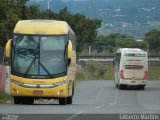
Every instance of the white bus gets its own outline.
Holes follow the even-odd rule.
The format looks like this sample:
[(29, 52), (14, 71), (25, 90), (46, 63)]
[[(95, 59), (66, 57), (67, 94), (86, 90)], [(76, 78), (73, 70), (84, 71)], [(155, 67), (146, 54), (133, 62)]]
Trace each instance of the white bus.
[(115, 85), (120, 89), (122, 89), (126, 86), (135, 86), (139, 88), (140, 89), (144, 89), (145, 87), (148, 75), (148, 56), (146, 51), (136, 48), (121, 48), (117, 50), (115, 54), (115, 58), (114, 62), (115, 68)]

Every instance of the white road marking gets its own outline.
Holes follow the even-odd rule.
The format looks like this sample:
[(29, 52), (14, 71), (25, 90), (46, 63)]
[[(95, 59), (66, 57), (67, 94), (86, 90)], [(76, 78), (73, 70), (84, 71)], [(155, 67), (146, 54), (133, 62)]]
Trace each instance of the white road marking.
[(108, 105), (113, 105), (115, 103), (111, 103)]
[[(114, 105), (118, 102), (117, 101), (119, 89), (117, 87), (115, 97), (114, 96), (114, 101), (108, 105)], [(102, 104), (97, 106), (93, 109), (98, 109), (102, 107), (103, 106), (107, 105), (108, 104)]]
[(113, 104), (116, 104), (117, 102), (118, 95), (119, 89), (117, 87), (116, 92)]
[(72, 120), (80, 114), (83, 112), (81, 111), (79, 112), (78, 112), (72, 115), (68, 118), (65, 120)]
[(105, 105), (106, 104), (101, 104), (103, 105), (100, 105), (94, 108), (95, 109), (97, 109)]

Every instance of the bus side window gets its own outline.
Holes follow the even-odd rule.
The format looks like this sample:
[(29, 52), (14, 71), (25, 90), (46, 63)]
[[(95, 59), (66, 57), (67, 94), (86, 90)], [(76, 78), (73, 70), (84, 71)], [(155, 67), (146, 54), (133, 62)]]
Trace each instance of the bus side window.
[(116, 53), (115, 64), (117, 66), (119, 66), (121, 57), (121, 53)]

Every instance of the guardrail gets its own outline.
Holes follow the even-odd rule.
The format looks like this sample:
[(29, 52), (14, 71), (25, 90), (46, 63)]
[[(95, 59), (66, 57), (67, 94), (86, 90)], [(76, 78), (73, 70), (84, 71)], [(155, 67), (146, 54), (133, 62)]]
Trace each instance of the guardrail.
[[(79, 58), (111, 58), (115, 57), (115, 54), (113, 53), (93, 53), (89, 54), (81, 54), (80, 53)], [(160, 53), (149, 53), (149, 55), (147, 56), (152, 57), (160, 57)]]

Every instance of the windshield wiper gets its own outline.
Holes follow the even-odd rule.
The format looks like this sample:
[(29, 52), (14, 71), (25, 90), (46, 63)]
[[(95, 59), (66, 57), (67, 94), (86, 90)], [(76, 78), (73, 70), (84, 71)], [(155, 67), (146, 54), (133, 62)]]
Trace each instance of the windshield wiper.
[[(28, 67), (24, 75), (25, 78), (26, 76), (30, 70), (32, 66), (39, 57), (38, 50), (34, 49), (23, 49), (28, 51), (26, 53), (28, 52), (28, 54), (27, 54), (23, 57), (28, 57), (33, 58)], [(30, 53), (32, 54), (29, 54)], [(24, 54), (23, 53), (23, 55), (24, 55)], [(29, 57), (29, 55), (30, 55), (30, 56)]]
[(24, 75), (25, 78), (26, 76), (30, 70), (31, 68), (31, 67), (35, 61), (36, 60), (36, 56), (35, 58), (33, 58), (30, 64), (29, 65), (29, 66)]
[(50, 77), (53, 77), (51, 73), (45, 68), (43, 64), (39, 61), (39, 65), (45, 70)]
[[(34, 58), (33, 58), (30, 64), (29, 65), (29, 66), (24, 75), (25, 78), (26, 76), (30, 70), (33, 64), (34, 62), (35, 64), (35, 60), (38, 58), (36, 57)], [(47, 70), (41, 62), (38, 62), (39, 64), (46, 72), (50, 77), (53, 77), (51, 73)]]

